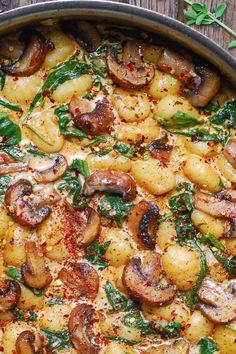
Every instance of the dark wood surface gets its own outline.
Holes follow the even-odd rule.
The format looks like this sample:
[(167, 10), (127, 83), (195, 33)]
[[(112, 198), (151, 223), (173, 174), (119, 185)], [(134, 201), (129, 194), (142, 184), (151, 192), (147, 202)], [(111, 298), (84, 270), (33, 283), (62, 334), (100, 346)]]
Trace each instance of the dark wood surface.
[[(170, 16), (184, 22), (183, 10), (184, 6), (184, 0), (113, 0), (118, 2), (127, 3), (138, 6), (150, 9)], [(233, 39), (232, 36), (218, 26), (214, 24), (209, 26), (197, 26), (196, 29), (219, 44), (221, 47), (227, 48), (228, 43)], [(209, 8), (213, 11), (219, 3), (226, 2), (228, 6), (222, 20), (226, 24), (231, 28), (236, 29), (236, 0), (200, 0), (200, 2), (208, 4)], [(18, 7), (27, 5), (33, 3), (48, 1), (57, 1), (55, 0), (0, 0), (0, 11), (6, 11)], [(236, 49), (234, 49), (229, 52), (236, 57)]]

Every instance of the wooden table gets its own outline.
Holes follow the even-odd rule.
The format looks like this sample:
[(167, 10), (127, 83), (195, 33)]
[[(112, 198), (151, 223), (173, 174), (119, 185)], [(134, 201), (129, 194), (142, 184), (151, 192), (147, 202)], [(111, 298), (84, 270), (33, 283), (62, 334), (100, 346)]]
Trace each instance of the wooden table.
[[(170, 16), (184, 22), (183, 10), (184, 8), (184, 0), (114, 0), (114, 1), (126, 3), (150, 9)], [(233, 39), (226, 31), (222, 29), (217, 25), (213, 24), (215, 25), (197, 27), (197, 30), (204, 34), (218, 43), (221, 47), (227, 48), (228, 43)], [(219, 3), (225, 2), (228, 4), (227, 9), (223, 17), (223, 21), (230, 27), (236, 29), (236, 0), (200, 0), (200, 2), (208, 4), (210, 9), (214, 10)], [(14, 8), (34, 3), (40, 2), (39, 0), (0, 0), (0, 10), (5, 11)], [(236, 48), (232, 50), (229, 52), (236, 57)], [(55, 0), (41, 0), (41, 2), (47, 1), (57, 1)]]

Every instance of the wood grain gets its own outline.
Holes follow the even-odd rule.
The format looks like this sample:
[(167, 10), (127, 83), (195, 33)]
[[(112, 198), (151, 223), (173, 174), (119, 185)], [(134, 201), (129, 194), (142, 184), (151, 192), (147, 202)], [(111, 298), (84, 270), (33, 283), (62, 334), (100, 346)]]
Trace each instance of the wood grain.
[[(177, 19), (184, 22), (183, 10), (185, 6), (184, 4), (184, 0), (113, 0), (117, 2), (127, 3), (145, 8), (165, 14), (169, 16)], [(196, 26), (196, 29), (219, 44), (221, 46), (227, 49), (228, 43), (233, 39), (231, 35), (217, 25), (215, 24), (210, 26)], [(227, 5), (228, 5), (225, 13), (222, 19), (225, 24), (234, 29), (236, 28), (236, 0), (226, 0)], [(36, 0), (0, 0), (0, 10), (4, 11), (18, 7), (27, 5), (33, 3), (41, 2)], [(201, 0), (202, 3), (206, 3), (211, 10), (213, 11), (219, 3), (223, 3), (223, 0)], [(236, 57), (236, 48), (232, 50), (229, 52)], [(49, 1), (56, 1), (54, 0), (41, 0), (42, 2)]]

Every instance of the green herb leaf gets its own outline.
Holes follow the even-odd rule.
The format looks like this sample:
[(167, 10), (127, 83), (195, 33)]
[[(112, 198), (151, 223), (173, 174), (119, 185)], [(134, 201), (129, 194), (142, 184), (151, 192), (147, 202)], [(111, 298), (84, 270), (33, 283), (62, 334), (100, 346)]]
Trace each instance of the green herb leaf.
[(112, 150), (112, 148), (108, 148), (106, 149), (97, 151), (93, 151), (92, 154), (94, 154), (98, 156), (103, 156), (109, 154)]
[(79, 61), (76, 55), (72, 55), (69, 60), (57, 65), (57, 66), (52, 69), (43, 85), (34, 98), (26, 118), (30, 115), (37, 106), (43, 106), (45, 99), (46, 95), (51, 95), (57, 88), (59, 86), (65, 82), (82, 76), (90, 73), (90, 68), (88, 64), (84, 62)]
[(216, 352), (218, 350), (217, 347), (216, 343), (211, 339), (206, 337), (202, 338), (201, 339), (198, 343), (198, 344), (200, 347), (200, 354), (212, 354)]
[(211, 251), (216, 259), (220, 262), (225, 270), (226, 270), (230, 277), (234, 277), (236, 274), (236, 256), (234, 256), (230, 258), (227, 255), (227, 254), (219, 250), (215, 250), (210, 246)]
[(58, 116), (59, 120), (59, 127), (61, 134), (68, 137), (73, 138), (83, 139), (87, 137), (87, 134), (76, 127), (72, 124), (71, 123), (71, 119), (72, 119), (71, 115), (69, 111), (68, 105), (60, 105), (55, 109), (54, 113)]
[(60, 297), (55, 297), (57, 298), (53, 298), (47, 301), (48, 306), (50, 306), (50, 307), (58, 304), (62, 304), (64, 301), (64, 299)]
[(86, 253), (86, 258), (90, 263), (95, 265), (99, 265), (99, 270), (103, 270), (109, 266), (109, 265), (108, 261), (103, 258), (103, 257), (106, 252), (108, 248), (111, 243), (111, 241), (108, 241), (102, 244), (96, 243), (96, 242), (92, 244), (87, 248)]
[(17, 145), (21, 140), (21, 131), (19, 127), (19, 126), (14, 123), (8, 118), (6, 113), (0, 113), (0, 136), (3, 137), (3, 143), (1, 143), (5, 146)]
[(80, 176), (76, 176), (70, 173), (65, 173), (65, 174), (62, 179), (64, 180), (59, 184), (57, 188), (61, 191), (64, 190), (68, 192), (68, 194), (73, 196), (73, 204), (76, 208), (77, 207), (78, 201), (78, 197), (80, 196), (82, 188), (82, 183), (79, 177)]
[(224, 13), (227, 7), (227, 4), (226, 3), (223, 3), (219, 4), (215, 10), (215, 14), (216, 18), (220, 18)]
[(198, 239), (199, 242), (202, 243), (213, 246), (222, 251), (223, 251), (225, 250), (225, 246), (213, 235), (210, 233), (206, 233), (208, 234), (201, 235)]
[(124, 295), (117, 290), (111, 283), (107, 281), (104, 288), (106, 293), (107, 298), (113, 310), (118, 311), (128, 311), (132, 309), (136, 309), (137, 307), (137, 305), (133, 301), (129, 299)]
[(45, 337), (47, 344), (47, 345), (50, 350), (54, 350), (58, 349), (58, 350), (62, 349), (66, 349), (72, 346), (70, 339), (69, 332), (69, 330), (65, 330), (55, 331), (49, 329), (43, 328), (41, 331)]
[(27, 144), (29, 145), (25, 145), (25, 146), (27, 153), (41, 157), (44, 157), (49, 159), (53, 158), (50, 155), (43, 152), (39, 150), (34, 146), (31, 144)]
[(170, 118), (164, 118), (160, 123), (164, 128), (179, 129), (196, 126), (197, 125), (201, 125), (203, 124), (203, 120), (200, 120), (193, 117), (183, 112), (179, 111), (178, 111)]
[(134, 204), (129, 204), (124, 202), (121, 197), (110, 195), (106, 195), (100, 202), (98, 206), (98, 211), (101, 215), (114, 220), (119, 221), (124, 218), (127, 217), (133, 205)]
[(133, 156), (138, 150), (138, 149), (127, 145), (121, 142), (117, 142), (114, 147), (115, 149), (116, 150), (122, 155), (129, 158), (133, 157)]
[(90, 175), (88, 164), (86, 160), (78, 159), (74, 159), (69, 167), (69, 170), (71, 170), (79, 172), (86, 178), (88, 178)]
[(14, 146), (4, 146), (6, 147), (1, 147), (0, 149), (3, 151), (13, 159), (16, 161), (21, 161), (23, 160), (25, 156), (25, 152), (18, 148)]
[(218, 102), (211, 102), (206, 106), (204, 107), (204, 111), (211, 112), (217, 112), (219, 110), (220, 106)]
[(37, 315), (34, 311), (30, 310), (29, 311), (25, 311), (21, 309), (17, 308), (15, 308), (12, 310), (11, 311), (15, 317), (16, 320), (19, 321), (33, 322), (37, 321), (38, 316)]
[(22, 109), (19, 105), (13, 104), (12, 104), (1, 99), (0, 100), (0, 105), (1, 105), (11, 110), (18, 112), (22, 111)]
[(122, 337), (106, 336), (107, 339), (113, 341), (115, 341), (123, 343), (130, 345), (135, 345), (141, 343), (141, 340), (138, 341), (130, 340), (126, 338)]
[(236, 126), (236, 99), (232, 99), (234, 100), (229, 101), (226, 103), (224, 105), (217, 113), (209, 118), (209, 121), (214, 124), (219, 125), (223, 125), (225, 129), (231, 128), (235, 128)]
[(15, 280), (17, 280), (23, 283), (23, 280), (20, 270), (14, 267), (11, 266), (9, 267), (5, 270), (5, 274), (11, 278)]
[(107, 140), (106, 136), (102, 135), (98, 136), (95, 136), (93, 140), (89, 143), (86, 145), (84, 146), (86, 147), (90, 147), (99, 145), (101, 143), (106, 143), (107, 141)]
[(236, 47), (236, 40), (232, 40), (228, 45), (228, 49), (231, 49)]
[(0, 91), (2, 91), (5, 85), (6, 77), (6, 73), (4, 71), (0, 70)]
[(11, 179), (9, 176), (0, 176), (0, 200), (3, 201), (5, 197), (5, 194), (7, 190), (9, 183), (10, 185)]

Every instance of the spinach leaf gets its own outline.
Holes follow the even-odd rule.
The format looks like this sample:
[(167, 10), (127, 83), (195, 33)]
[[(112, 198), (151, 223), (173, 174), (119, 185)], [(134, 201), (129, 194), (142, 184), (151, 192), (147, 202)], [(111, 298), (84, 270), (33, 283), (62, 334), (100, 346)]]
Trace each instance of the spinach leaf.
[(19, 105), (13, 104), (12, 104), (1, 99), (0, 100), (0, 105), (1, 105), (9, 109), (17, 112), (21, 112), (22, 110), (22, 109)]
[(107, 281), (105, 285), (105, 290), (107, 298), (113, 310), (118, 311), (129, 311), (129, 310), (137, 308), (137, 307), (136, 303), (129, 299), (124, 295), (117, 290), (111, 283)]
[(114, 147), (118, 152), (124, 156), (129, 158), (133, 157), (133, 156), (138, 150), (138, 149), (127, 145), (121, 142), (117, 142)]
[(194, 128), (190, 131), (175, 131), (168, 129), (167, 130), (168, 132), (172, 134), (181, 135), (192, 138), (196, 141), (200, 141), (213, 142), (220, 143), (224, 146), (226, 145), (228, 141), (230, 136), (230, 132), (228, 131), (223, 131), (221, 128), (217, 127), (213, 127), (216, 131), (216, 133), (210, 133), (209, 130), (204, 129)]
[(206, 337), (202, 338), (201, 339), (198, 343), (198, 344), (200, 347), (200, 354), (212, 354), (216, 352), (218, 350), (217, 347), (216, 343), (211, 339)]
[(103, 258), (103, 257), (106, 252), (106, 251), (111, 243), (111, 241), (108, 241), (102, 244), (96, 243), (96, 242), (92, 244), (87, 248), (86, 253), (86, 259), (92, 264), (99, 265), (99, 270), (104, 270), (107, 266), (108, 268), (109, 264), (108, 261)]
[(88, 178), (90, 175), (88, 164), (86, 160), (78, 159), (74, 159), (69, 167), (69, 171), (70, 170), (76, 171), (80, 173), (86, 178)]
[(40, 330), (41, 331), (45, 337), (47, 344), (47, 345), (50, 350), (54, 350), (58, 349), (58, 350), (62, 349), (66, 349), (72, 346), (70, 339), (69, 332), (69, 330), (63, 329), (65, 330), (56, 331), (44, 328)]
[(225, 249), (224, 245), (213, 235), (209, 233), (206, 234), (202, 235), (198, 238), (198, 240), (201, 244), (202, 243), (212, 246), (213, 246), (222, 251), (226, 250)]
[(31, 288), (31, 287), (25, 284), (23, 279), (22, 276), (21, 271), (15, 267), (10, 266), (5, 270), (5, 274), (11, 278), (19, 281), (20, 282), (31, 291), (32, 291), (33, 294), (40, 297), (40, 296), (44, 295), (44, 290), (42, 289)]
[(179, 111), (178, 111), (170, 118), (164, 118), (160, 123), (164, 128), (179, 129), (196, 126), (197, 125), (201, 125), (205, 122), (202, 120), (200, 120), (193, 117), (183, 112)]
[(103, 150), (96, 151), (93, 151), (92, 154), (94, 154), (98, 156), (102, 156), (106, 155), (112, 151), (112, 148), (111, 147)]
[(217, 113), (209, 118), (210, 122), (217, 125), (223, 125), (225, 129), (226, 128), (235, 128), (236, 126), (236, 99), (232, 99), (234, 100), (229, 101), (226, 103), (224, 105)]
[(230, 258), (223, 252), (219, 250), (215, 250), (210, 246), (211, 251), (216, 259), (220, 262), (225, 270), (226, 270), (230, 277), (232, 277), (236, 276), (236, 256), (234, 256)]
[(53, 298), (47, 301), (48, 306), (50, 306), (50, 307), (58, 304), (62, 304), (64, 301), (64, 299), (60, 297), (55, 297), (57, 298)]
[(81, 193), (82, 187), (82, 183), (79, 177), (80, 176), (76, 176), (70, 173), (65, 173), (62, 179), (64, 180), (59, 184), (57, 188), (61, 191), (64, 190), (68, 192), (68, 194), (72, 196), (73, 200), (73, 204), (76, 208), (78, 205), (78, 199)]
[(10, 185), (11, 179), (9, 176), (0, 176), (0, 200), (3, 201), (5, 197), (5, 194), (7, 190), (9, 183)]
[(182, 328), (181, 324), (174, 322), (171, 324), (164, 326), (156, 322), (152, 321), (145, 321), (142, 316), (139, 310), (135, 312), (126, 314), (124, 317), (123, 321), (125, 325), (129, 327), (134, 328), (140, 329), (142, 334), (146, 335), (159, 334), (171, 338), (179, 336), (179, 334)]
[(39, 106), (43, 106), (45, 99), (46, 95), (51, 95), (57, 88), (59, 86), (68, 80), (74, 79), (90, 73), (90, 68), (88, 64), (84, 62), (79, 61), (76, 55), (74, 54), (66, 61), (57, 65), (57, 66), (52, 69), (43, 85), (34, 98), (32, 102), (31, 106), (27, 115), (25, 118), (27, 120), (28, 116), (32, 113), (35, 108)]
[(127, 339), (127, 338), (122, 337), (106, 336), (107, 339), (111, 341), (115, 341), (123, 343), (130, 345), (135, 345), (141, 343), (141, 340), (136, 341)]
[(16, 320), (20, 321), (33, 322), (37, 321), (38, 316), (37, 315), (34, 311), (30, 310), (29, 311), (25, 311), (21, 309), (17, 308), (15, 308), (12, 310), (11, 311), (15, 317)]
[(29, 145), (25, 145), (26, 149), (26, 151), (30, 154), (35, 155), (41, 157), (45, 157), (49, 159), (53, 158), (50, 155), (43, 152), (39, 150), (34, 146), (31, 144), (27, 144)]
[(3, 137), (3, 143), (0, 144), (1, 145), (8, 146), (17, 145), (21, 140), (21, 131), (18, 125), (17, 125), (10, 120), (5, 113), (0, 113), (0, 136)]
[(0, 69), (0, 91), (2, 91), (5, 85), (6, 77), (6, 73)]
[(98, 206), (98, 211), (101, 215), (111, 219), (113, 219), (119, 222), (123, 218), (127, 217), (133, 205), (134, 204), (129, 204), (124, 202), (120, 197), (112, 195), (106, 195), (100, 202)]
[(204, 111), (211, 112), (217, 112), (219, 110), (220, 106), (218, 102), (211, 102), (206, 106), (204, 107)]
[(18, 148), (14, 146), (4, 146), (0, 148), (3, 151), (13, 159), (16, 161), (21, 161), (23, 160), (25, 156), (25, 152)]
[(93, 140), (89, 143), (86, 145), (84, 146), (89, 147), (96, 146), (100, 144), (101, 143), (106, 143), (107, 141), (107, 139), (105, 135), (98, 135), (100, 136), (95, 136)]
[(73, 122), (71, 125), (71, 120), (72, 118), (68, 107), (69, 106), (64, 104), (57, 107), (54, 111), (55, 115), (57, 115), (59, 119), (59, 127), (61, 134), (68, 137), (73, 138), (83, 139), (87, 137), (87, 134), (79, 129), (73, 125)]

